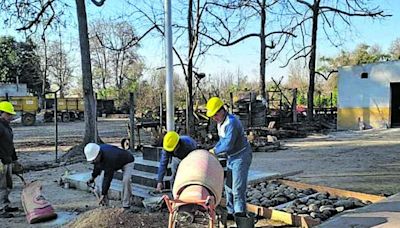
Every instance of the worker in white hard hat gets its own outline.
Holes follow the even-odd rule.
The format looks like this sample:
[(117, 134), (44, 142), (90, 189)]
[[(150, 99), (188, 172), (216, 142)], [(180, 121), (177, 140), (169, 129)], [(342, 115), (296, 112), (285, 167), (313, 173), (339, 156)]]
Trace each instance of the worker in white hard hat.
[(0, 218), (10, 218), (14, 216), (10, 212), (18, 211), (18, 207), (11, 207), (9, 198), (8, 198), (10, 191), (13, 187), (12, 178), (12, 165), (16, 162), (18, 158), (17, 158), (13, 140), (13, 132), (10, 123), (16, 113), (13, 106), (10, 102), (6, 101), (2, 101), (0, 104)]
[(217, 97), (213, 97), (208, 100), (206, 106), (207, 111), (206, 115), (214, 120), (217, 124), (219, 139), (218, 143), (209, 151), (212, 153), (217, 155), (225, 153), (228, 157), (227, 169), (228, 167), (227, 178), (225, 188), (226, 205), (228, 212), (228, 219), (233, 219), (234, 215), (237, 218), (244, 217), (246, 213), (246, 193), (248, 173), (252, 158), (252, 150), (244, 132), (244, 130), (240, 121), (237, 117), (227, 112), (221, 99)]
[(131, 189), (131, 177), (133, 172), (134, 164), (134, 159), (133, 155), (129, 152), (112, 145), (106, 144), (102, 144), (88, 143), (84, 149), (84, 153), (88, 162), (94, 163), (94, 169), (90, 178), (87, 182), (88, 186), (95, 181), (96, 189), (100, 196), (99, 203), (101, 205), (108, 205), (108, 191), (115, 171), (122, 169), (123, 173), (123, 177), (122, 180), (123, 184), (122, 195), (122, 205), (124, 209), (130, 209)]

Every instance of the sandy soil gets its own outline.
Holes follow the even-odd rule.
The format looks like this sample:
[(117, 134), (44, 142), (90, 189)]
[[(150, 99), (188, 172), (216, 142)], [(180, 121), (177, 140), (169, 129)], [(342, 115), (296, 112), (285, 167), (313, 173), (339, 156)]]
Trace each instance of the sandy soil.
[[(254, 153), (253, 157), (252, 168), (272, 172), (286, 172), (298, 170), (303, 170), (305, 172), (294, 177), (304, 182), (376, 194), (393, 194), (400, 191), (400, 158), (399, 154), (400, 148), (400, 129), (391, 129), (387, 130), (371, 130), (360, 132), (336, 132), (326, 135), (314, 135), (304, 139), (286, 140), (283, 144), (287, 149), (269, 153)], [(70, 189), (65, 189), (58, 185), (58, 180), (67, 170), (71, 173), (91, 170), (91, 165), (83, 162), (71, 165), (27, 173), (25, 177), (27, 181), (40, 180), (43, 184), (43, 191), (46, 197), (53, 205), (57, 212), (64, 211), (72, 212), (78, 215), (97, 207), (95, 197), (87, 192)], [(50, 124), (44, 124), (32, 127), (14, 126), (15, 138), (19, 159), (22, 164), (40, 164), (44, 162), (52, 163), (55, 159), (54, 146), (54, 127)], [(105, 142), (119, 145), (120, 139), (126, 136), (126, 119), (101, 119), (99, 125), (99, 134)], [(84, 122), (73, 122), (71, 123), (61, 123), (59, 128), (60, 154), (81, 141), (84, 131)], [(10, 219), (0, 219), (1, 227), (28, 227), (21, 205), (20, 198), (22, 183), (18, 178), (14, 177), (15, 186), (11, 194), (11, 200), (14, 206), (20, 207), (20, 212), (14, 213), (15, 217)], [(142, 140), (146, 141), (146, 133), (142, 133)], [(111, 202), (119, 208), (120, 202)], [(40, 225), (32, 227), (44, 227)]]

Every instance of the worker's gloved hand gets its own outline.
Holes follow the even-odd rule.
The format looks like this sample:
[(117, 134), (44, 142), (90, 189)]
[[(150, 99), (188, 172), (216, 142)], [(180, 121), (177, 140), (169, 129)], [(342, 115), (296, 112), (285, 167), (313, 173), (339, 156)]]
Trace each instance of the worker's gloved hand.
[(164, 187), (162, 183), (160, 182), (161, 183), (157, 183), (156, 191), (161, 192)]
[(15, 174), (22, 174), (24, 169), (23, 167), (18, 161), (14, 161), (12, 164), (12, 173)]
[(89, 187), (93, 182), (94, 184), (94, 178), (91, 177), (86, 183)]
[(102, 206), (108, 206), (108, 197), (106, 195), (102, 195), (99, 199), (99, 205)]
[(209, 149), (209, 151), (210, 153), (215, 155), (215, 149), (213, 148), (211, 149)]

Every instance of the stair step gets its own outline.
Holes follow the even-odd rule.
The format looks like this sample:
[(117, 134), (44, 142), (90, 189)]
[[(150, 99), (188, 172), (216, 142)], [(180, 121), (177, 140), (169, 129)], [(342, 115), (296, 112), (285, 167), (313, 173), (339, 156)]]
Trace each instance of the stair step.
[[(157, 184), (157, 174), (151, 173), (135, 170), (133, 173), (132, 177), (132, 181), (133, 183), (137, 183), (141, 185), (152, 187), (155, 187)], [(170, 186), (170, 176), (165, 176), (164, 179), (164, 186), (165, 188), (169, 188)]]
[(159, 161), (160, 161), (161, 155), (162, 147), (157, 147), (146, 145), (144, 145), (142, 149), (143, 157), (144, 160)]
[[(155, 161), (148, 160), (144, 160), (143, 157), (137, 157), (136, 156), (135, 161), (134, 169), (140, 171), (152, 173), (156, 174), (158, 170), (159, 164), (159, 162)], [(167, 175), (171, 175), (171, 166), (172, 165), (168, 164), (167, 171)]]
[[(70, 175), (66, 177), (65, 177), (63, 181), (69, 183), (70, 187), (86, 191), (90, 191), (89, 187), (86, 185), (86, 181), (91, 177), (91, 172), (86, 172), (88, 173), (81, 173)], [(155, 190), (155, 188), (141, 185), (139, 184), (134, 183), (133, 185), (132, 183), (132, 195), (136, 196), (137, 197), (146, 198), (151, 197), (153, 196), (149, 193)], [(120, 200), (121, 198), (123, 184), (121, 180), (113, 179), (111, 183), (109, 191), (109, 195), (110, 199), (116, 200)]]

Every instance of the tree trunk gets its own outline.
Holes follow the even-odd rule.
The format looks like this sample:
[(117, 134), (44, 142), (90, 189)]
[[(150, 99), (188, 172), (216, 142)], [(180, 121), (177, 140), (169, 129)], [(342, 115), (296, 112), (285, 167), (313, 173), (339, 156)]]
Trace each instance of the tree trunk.
[(259, 86), (260, 94), (265, 101), (267, 99), (266, 95), (265, 86), (265, 81), (266, 61), (266, 48), (265, 33), (266, 13), (265, 7), (266, 3), (266, 0), (262, 0), (261, 11), (260, 37), (260, 75)]
[(193, 89), (192, 85), (193, 71), (193, 59), (192, 54), (194, 46), (193, 27), (193, 9), (192, 11), (193, 5), (193, 0), (189, 0), (188, 15), (188, 39), (189, 43), (188, 58), (188, 63), (187, 84), (188, 88), (187, 92), (186, 111), (186, 134), (189, 135), (193, 132), (194, 132), (194, 128), (193, 107)]
[(314, 1), (313, 10), (313, 16), (312, 29), (311, 48), (309, 64), (309, 85), (307, 97), (307, 119), (311, 121), (312, 120), (313, 120), (314, 99), (315, 79), (316, 56), (317, 40), (318, 19), (319, 5), (319, 0)]
[(76, 0), (79, 34), (81, 57), (82, 79), (84, 99), (85, 113), (84, 117), (85, 119), (85, 129), (84, 142), (82, 143), (96, 142), (97, 133), (96, 124), (95, 101), (93, 91), (91, 66), (90, 49), (88, 35), (87, 18), (85, 6), (85, 0)]

